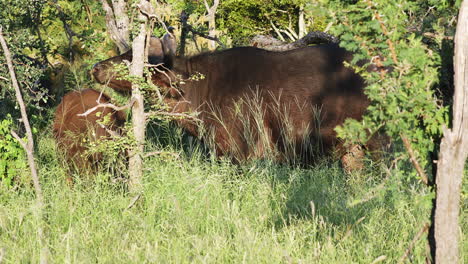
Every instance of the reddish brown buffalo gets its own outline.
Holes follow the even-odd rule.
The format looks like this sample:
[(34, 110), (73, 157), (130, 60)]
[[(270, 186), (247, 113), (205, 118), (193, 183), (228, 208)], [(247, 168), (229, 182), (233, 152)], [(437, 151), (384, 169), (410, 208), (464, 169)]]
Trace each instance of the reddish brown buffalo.
[(119, 133), (120, 127), (125, 123), (125, 113), (121, 111), (115, 111), (110, 108), (100, 107), (86, 116), (77, 116), (93, 108), (101, 103), (108, 103), (111, 99), (106, 95), (92, 89), (87, 89), (80, 91), (73, 91), (66, 94), (58, 106), (56, 110), (53, 129), (59, 148), (63, 150), (69, 165), (75, 167), (80, 171), (86, 171), (95, 167), (102, 157), (100, 153), (91, 155), (86, 154), (89, 142), (108, 139), (110, 138), (112, 133)]
[[(361, 119), (369, 103), (363, 92), (364, 80), (349, 68), (345, 67), (343, 62), (351, 59), (352, 55), (336, 45), (323, 45), (307, 47), (283, 52), (273, 52), (253, 47), (240, 47), (212, 53), (205, 53), (186, 58), (174, 56), (171, 48), (166, 48), (167, 43), (153, 37), (148, 60), (153, 64), (164, 64), (152, 75), (152, 80), (166, 91), (165, 101), (169, 104), (172, 111), (178, 113), (197, 111), (208, 134), (201, 134), (197, 125), (189, 120), (179, 120), (178, 123), (192, 134), (212, 141), (219, 156), (228, 155), (238, 160), (264, 157), (271, 152), (279, 160), (299, 156), (307, 162), (312, 158), (316, 149), (329, 154), (337, 146), (341, 157), (344, 154), (342, 144), (337, 138), (334, 128), (343, 123), (346, 118)], [(112, 68), (114, 63), (120, 63), (123, 59), (132, 60), (131, 51), (122, 55), (114, 57), (96, 64), (93, 70), (94, 77), (99, 83), (108, 85), (118, 91), (131, 91), (130, 82), (116, 80)]]

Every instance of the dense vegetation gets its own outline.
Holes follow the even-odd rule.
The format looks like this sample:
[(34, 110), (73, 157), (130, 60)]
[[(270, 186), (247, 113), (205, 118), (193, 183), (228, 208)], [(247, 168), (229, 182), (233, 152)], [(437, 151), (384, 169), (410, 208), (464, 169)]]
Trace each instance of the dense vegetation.
[[(94, 63), (119, 53), (106, 31), (105, 16), (100, 1), (88, 0), (70, 1), (0, 0), (0, 23), (14, 56), (15, 67), (35, 133), (38, 165), (46, 202), (46, 229), (50, 257), (55, 262), (116, 262), (123, 263), (160, 262), (335, 263), (396, 262), (404, 253), (417, 233), (430, 219), (434, 191), (421, 183), (401, 142), (402, 137), (408, 138), (426, 172), (432, 177), (432, 160), (436, 157), (442, 124), (448, 123), (453, 86), (452, 71), (453, 41), (458, 1), (383, 1), (227, 0), (221, 2), (215, 16), (219, 39), (227, 46), (248, 45), (253, 35), (266, 34), (288, 41), (297, 40), (299, 15), (303, 11), (307, 31), (328, 29), (340, 37), (342, 46), (357, 53), (356, 60), (379, 55), (383, 65), (396, 69), (386, 75), (368, 74), (352, 64), (369, 82), (368, 95), (373, 101), (369, 114), (362, 122), (350, 121), (338, 130), (343, 138), (353, 141), (366, 141), (366, 134), (362, 132), (383, 130), (395, 139), (394, 151), (381, 162), (367, 160), (368, 170), (346, 176), (337, 161), (325, 159), (312, 169), (283, 166), (268, 161), (254, 161), (240, 166), (211, 158), (197, 142), (166, 122), (159, 121), (150, 125), (146, 151), (160, 150), (181, 155), (162, 155), (145, 158), (144, 191), (141, 196), (130, 196), (123, 181), (104, 171), (92, 176), (74, 175), (75, 184), (70, 187), (65, 179), (69, 173), (52, 137), (51, 124), (55, 107), (67, 91), (86, 88), (105, 89), (118, 104), (125, 102), (126, 98), (94, 83), (88, 73)], [(39, 257), (32, 189), (23, 150), (10, 134), (11, 129), (22, 130), (16, 103), (6, 66), (0, 69), (0, 234), (0, 260), (9, 263), (38, 261)], [(189, 15), (188, 21), (197, 31), (208, 31), (203, 1), (168, 0), (158, 4), (161, 20), (175, 28), (176, 36), (180, 35), (179, 13), (184, 9)], [(416, 263), (423, 263), (429, 254), (425, 238), (417, 241), (409, 259)], [(207, 40), (188, 34), (187, 54), (207, 50)], [(465, 184), (462, 199), (462, 233), (467, 231), (467, 188)], [(468, 241), (462, 235), (461, 253), (468, 252)], [(164, 33), (164, 27), (157, 23), (153, 33), (159, 36)], [(4, 66), (4, 57), (0, 54), (0, 63)]]

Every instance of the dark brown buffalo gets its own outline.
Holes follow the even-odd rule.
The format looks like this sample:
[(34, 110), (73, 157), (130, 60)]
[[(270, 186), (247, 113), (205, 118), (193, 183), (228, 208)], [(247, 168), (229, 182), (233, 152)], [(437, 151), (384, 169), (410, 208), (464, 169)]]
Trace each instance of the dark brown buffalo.
[[(166, 48), (166, 42), (153, 37), (148, 60), (153, 64), (164, 64), (151, 77), (154, 83), (160, 86), (166, 93), (165, 99), (174, 113), (199, 112), (198, 118), (202, 121), (206, 131), (211, 133), (201, 135), (200, 130), (195, 123), (186, 119), (177, 122), (192, 134), (213, 141), (218, 156), (228, 155), (240, 161), (251, 158), (262, 158), (272, 152), (276, 159), (282, 160), (300, 156), (308, 162), (317, 149), (327, 153), (334, 153), (342, 157), (346, 152), (336, 135), (334, 128), (348, 118), (361, 119), (369, 103), (363, 92), (364, 80), (349, 68), (344, 66), (344, 61), (349, 61), (353, 55), (336, 45), (324, 45), (307, 47), (283, 52), (273, 52), (253, 47), (240, 47), (212, 53), (205, 53), (186, 58), (174, 56), (173, 48)], [(118, 91), (131, 91), (130, 82), (116, 80), (112, 67), (124, 59), (131, 61), (131, 51), (122, 55), (114, 57), (96, 64), (93, 70), (94, 77), (99, 83), (107, 85)]]
[(115, 111), (110, 108), (100, 107), (86, 116), (77, 116), (93, 108), (101, 103), (108, 103), (111, 99), (106, 95), (92, 89), (87, 89), (80, 91), (73, 91), (66, 94), (56, 109), (53, 127), (53, 131), (59, 147), (64, 153), (67, 161), (70, 166), (75, 167), (80, 171), (89, 171), (89, 169), (95, 168), (98, 163), (103, 157), (99, 152), (92, 155), (87, 155), (88, 146), (90, 142), (94, 142), (100, 140), (110, 139), (112, 133), (119, 133), (120, 127), (125, 123), (125, 113), (121, 111)]

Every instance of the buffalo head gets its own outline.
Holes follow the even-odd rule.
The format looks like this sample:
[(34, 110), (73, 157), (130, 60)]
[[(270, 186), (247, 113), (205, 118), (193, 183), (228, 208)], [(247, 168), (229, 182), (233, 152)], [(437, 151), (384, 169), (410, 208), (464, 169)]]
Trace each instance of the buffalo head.
[[(124, 79), (125, 73), (125, 68), (121, 68), (122, 70), (116, 70), (116, 65), (119, 65), (123, 63), (131, 63), (133, 57), (132, 54), (132, 49), (122, 54), (97, 63), (93, 66), (92, 73), (95, 79), (98, 83), (107, 85), (117, 91), (122, 92), (131, 92), (131, 82)], [(148, 63), (162, 69), (163, 67), (171, 68), (173, 57), (175, 56), (176, 42), (174, 35), (172, 33), (168, 33), (162, 37), (164, 38), (151, 37), (149, 41), (148, 52)]]

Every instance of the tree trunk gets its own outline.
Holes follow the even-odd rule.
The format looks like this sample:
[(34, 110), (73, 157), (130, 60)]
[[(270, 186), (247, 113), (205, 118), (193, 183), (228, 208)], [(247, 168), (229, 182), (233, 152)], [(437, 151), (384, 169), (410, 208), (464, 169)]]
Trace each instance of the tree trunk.
[[(213, 4), (210, 8), (206, 0), (204, 2), (208, 13), (207, 17), (209, 25), (209, 37), (216, 38), (216, 25), (215, 16), (217, 8), (219, 4), (219, 0), (214, 0)], [(209, 49), (211, 50), (215, 50), (216, 48), (216, 41), (210, 39), (209, 44)]]
[(435, 231), (436, 263), (459, 263), (459, 235), (460, 231), (459, 222), (459, 218), (461, 186), (465, 163), (468, 153), (468, 139), (466, 135), (468, 132), (468, 1), (466, 0), (461, 5), (455, 39), (455, 55), (454, 59), (455, 83), (455, 89), (453, 111), (453, 125), (452, 129), (444, 128), (444, 136), (441, 142), (436, 179), (437, 191), (434, 225)]
[(106, 23), (107, 29), (112, 39), (115, 43), (119, 49), (120, 53), (124, 53), (126, 51), (130, 48), (130, 40), (129, 19), (127, 13), (126, 2), (123, 0), (112, 0), (112, 8), (106, 0), (100, 0), (102, 4), (103, 8), (106, 13)]
[[(144, 149), (145, 134), (146, 122), (144, 110), (144, 102), (142, 93), (139, 82), (132, 82), (132, 98), (135, 102), (132, 108), (132, 122), (134, 138), (136, 142), (130, 153), (129, 164), (129, 173), (130, 177), (129, 182), (129, 187), (131, 191), (136, 192), (140, 190), (143, 171), (143, 165), (142, 156)], [(133, 59), (130, 68), (130, 75), (132, 76), (139, 77), (136, 79), (141, 79), (143, 76), (143, 71), (146, 59), (145, 54), (145, 47), (147, 31), (147, 22), (148, 20), (146, 16), (140, 12), (138, 16), (139, 26), (139, 34), (134, 38), (132, 48)], [(144, 6), (149, 2), (144, 0), (140, 0), (140, 6)]]

